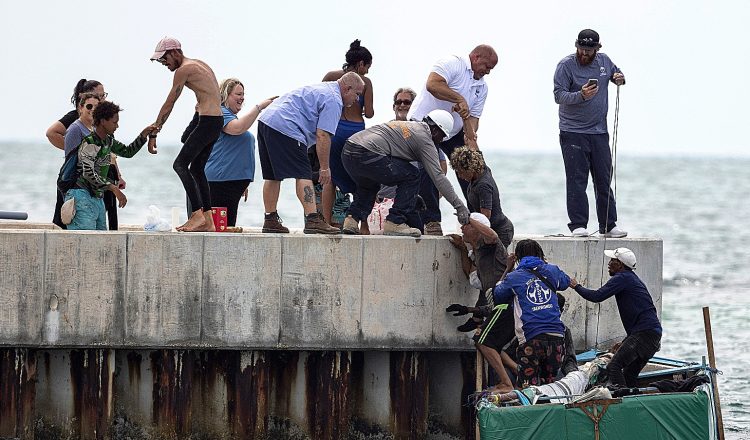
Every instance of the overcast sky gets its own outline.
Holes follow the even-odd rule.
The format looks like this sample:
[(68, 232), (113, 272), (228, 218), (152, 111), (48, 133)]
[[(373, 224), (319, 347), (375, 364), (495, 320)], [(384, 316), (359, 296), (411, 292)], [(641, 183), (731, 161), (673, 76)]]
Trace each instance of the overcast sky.
[[(45, 142), (44, 132), (50, 124), (72, 108), (68, 100), (79, 77), (100, 80), (112, 99), (126, 110), (121, 116), (119, 137), (128, 141), (155, 118), (171, 84), (172, 72), (148, 60), (158, 40), (166, 34), (180, 39), (185, 55), (207, 61), (219, 79), (238, 76), (246, 85), (246, 105), (320, 80), (327, 71), (340, 68), (351, 40), (359, 38), (375, 57), (370, 72), (375, 94), (375, 116), (368, 125), (391, 119), (391, 95), (400, 85), (420, 89), (436, 59), (452, 54), (466, 55), (478, 43), (490, 44), (499, 52), (499, 64), (487, 78), (490, 93), (480, 122), (479, 145), (486, 150), (559, 152), (556, 105), (552, 93), (552, 78), (557, 61), (574, 51), (573, 42), (580, 29), (592, 28), (600, 32), (603, 51), (624, 71), (628, 84), (622, 87), (618, 152), (625, 154), (709, 154), (750, 155), (747, 137), (749, 91), (743, 78), (749, 70), (750, 1), (666, 1), (642, 0), (585, 2), (552, 0), (520, 2), (288, 1), (122, 1), (117, 3), (71, 0), (63, 2), (3, 2), (0, 17), (0, 88), (4, 104), (0, 112), (0, 139)], [(176, 142), (192, 114), (196, 98), (186, 89), (159, 138), (161, 144)], [(616, 86), (610, 86), (610, 130)]]

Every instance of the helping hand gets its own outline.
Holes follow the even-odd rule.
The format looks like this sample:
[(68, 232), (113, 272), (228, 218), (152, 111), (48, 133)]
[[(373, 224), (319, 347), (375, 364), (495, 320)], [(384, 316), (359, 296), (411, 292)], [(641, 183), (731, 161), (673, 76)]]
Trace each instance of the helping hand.
[(465, 119), (469, 118), (470, 115), (468, 103), (464, 100), (462, 99), (461, 101), (455, 104), (454, 105), (452, 109), (461, 116), (461, 118), (465, 120)]
[(156, 138), (149, 138), (148, 143), (148, 149), (149, 153), (153, 154), (157, 154), (157, 151)]
[(460, 304), (451, 304), (450, 306), (446, 308), (446, 312), (450, 313), (451, 312), (456, 312), (452, 315), (454, 316), (462, 316), (468, 314), (468, 307)]
[(119, 208), (123, 208), (125, 207), (127, 203), (127, 199), (120, 189), (113, 185), (110, 185), (110, 189), (116, 197), (118, 201), (118, 206)]
[(515, 253), (511, 253), (507, 256), (506, 263), (506, 267), (514, 267), (516, 263), (517, 259)]
[(468, 209), (464, 206), (460, 206), (457, 210), (456, 213), (458, 220), (461, 225), (465, 225), (469, 223), (470, 213)]
[(461, 235), (455, 234), (448, 234), (449, 240), (451, 244), (455, 247), (460, 250), (466, 250), (466, 246)]

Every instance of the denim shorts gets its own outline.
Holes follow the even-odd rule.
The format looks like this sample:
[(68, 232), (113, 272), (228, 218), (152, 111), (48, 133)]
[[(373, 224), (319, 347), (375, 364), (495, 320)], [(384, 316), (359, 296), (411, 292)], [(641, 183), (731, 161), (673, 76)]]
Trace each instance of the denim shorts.
[(65, 201), (74, 198), (76, 212), (71, 222), (67, 227), (68, 230), (106, 230), (106, 215), (104, 203), (102, 198), (91, 196), (88, 190), (84, 189), (75, 188), (68, 191), (65, 196)]

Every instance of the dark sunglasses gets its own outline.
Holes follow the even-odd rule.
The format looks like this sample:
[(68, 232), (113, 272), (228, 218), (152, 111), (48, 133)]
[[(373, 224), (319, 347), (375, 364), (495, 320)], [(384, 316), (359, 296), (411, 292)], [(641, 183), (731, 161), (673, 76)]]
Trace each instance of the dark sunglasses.
[(85, 107), (88, 110), (92, 110), (94, 108), (94, 104), (88, 103), (90, 104), (86, 104)]
[(395, 102), (394, 100), (394, 105), (411, 105), (412, 103), (412, 101), (410, 100), (396, 100)]
[(104, 92), (106, 93), (104, 93), (100, 95), (98, 95), (99, 100), (105, 100), (108, 95), (108, 93)]

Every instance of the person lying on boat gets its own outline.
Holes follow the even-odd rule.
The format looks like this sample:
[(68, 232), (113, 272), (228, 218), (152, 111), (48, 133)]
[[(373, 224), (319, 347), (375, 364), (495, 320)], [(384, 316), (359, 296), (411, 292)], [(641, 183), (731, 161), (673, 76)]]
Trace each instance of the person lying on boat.
[(636, 256), (630, 249), (622, 247), (612, 250), (605, 250), (604, 254), (610, 258), (608, 270), (611, 277), (605, 285), (596, 290), (588, 289), (579, 284), (575, 278), (570, 279), (570, 287), (585, 299), (594, 302), (602, 302), (611, 297), (615, 297), (622, 323), (627, 335), (607, 367), (610, 385), (617, 387), (636, 387), (638, 375), (649, 360), (660, 348), (662, 329), (652, 298), (645, 285), (635, 273), (636, 263)]

